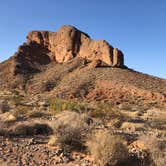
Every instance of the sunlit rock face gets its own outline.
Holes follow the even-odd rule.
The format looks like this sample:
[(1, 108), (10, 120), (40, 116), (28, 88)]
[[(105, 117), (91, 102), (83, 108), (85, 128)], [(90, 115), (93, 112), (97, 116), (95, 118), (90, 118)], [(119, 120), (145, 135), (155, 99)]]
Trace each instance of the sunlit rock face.
[(33, 31), (29, 33), (28, 32), (26, 45), (33, 45), (30, 43), (35, 43), (39, 45), (40, 47), (38, 51), (41, 53), (41, 50), (43, 50), (43, 54), (47, 54), (50, 60), (51, 61), (55, 61), (59, 63), (67, 62), (68, 61), (76, 57), (80, 57), (88, 60), (89, 61), (100, 60), (109, 66), (120, 67), (122, 68), (124, 65), (124, 56), (122, 52), (116, 48), (113, 48), (109, 43), (104, 40), (94, 40), (89, 37), (86, 33), (82, 32), (74, 27), (67, 25), (63, 25), (57, 32), (41, 31)]

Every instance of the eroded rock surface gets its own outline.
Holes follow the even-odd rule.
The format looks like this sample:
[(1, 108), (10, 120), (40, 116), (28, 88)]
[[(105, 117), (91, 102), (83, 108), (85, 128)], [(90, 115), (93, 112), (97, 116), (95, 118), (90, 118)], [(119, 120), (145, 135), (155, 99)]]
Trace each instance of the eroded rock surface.
[[(49, 56), (50, 60), (54, 60), (59, 63), (67, 62), (75, 57), (79, 57), (84, 58), (90, 61), (96, 60), (100, 60), (104, 62), (108, 65), (111, 66), (122, 67), (124, 66), (123, 53), (119, 50), (115, 48), (114, 48), (108, 43), (104, 40), (92, 40), (88, 35), (83, 32), (80, 31), (74, 27), (73, 26), (65, 25), (60, 28), (57, 32), (41, 31), (33, 31), (28, 34), (27, 39), (27, 45), (31, 45), (32, 41), (36, 43), (41, 47), (46, 50), (48, 50), (47, 55)], [(43, 49), (44, 55), (45, 53)]]

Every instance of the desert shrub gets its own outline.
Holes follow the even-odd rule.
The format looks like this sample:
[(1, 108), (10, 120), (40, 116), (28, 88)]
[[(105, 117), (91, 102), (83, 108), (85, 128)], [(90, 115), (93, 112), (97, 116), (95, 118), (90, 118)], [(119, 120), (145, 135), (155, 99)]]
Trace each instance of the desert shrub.
[(117, 118), (118, 119), (122, 121), (122, 122), (128, 118), (128, 117), (120, 112), (120, 110), (114, 107), (110, 104), (106, 103), (102, 104), (98, 104), (93, 108), (95, 109), (91, 109), (91, 111), (89, 113), (90, 116), (96, 118), (102, 119), (103, 121), (103, 122)]
[(78, 112), (86, 112), (90, 109), (88, 105), (83, 103), (71, 101), (68, 101), (60, 99), (55, 99), (51, 100), (49, 108), (52, 113), (55, 114), (56, 114), (64, 110), (66, 110)]
[(28, 136), (40, 134), (45, 135), (50, 134), (52, 133), (52, 129), (50, 128), (48, 124), (37, 123), (33, 123), (29, 124), (28, 122), (28, 124), (24, 123), (19, 123), (21, 124), (18, 124), (12, 128), (10, 134), (13, 135), (19, 136), (20, 135), (24, 136)]
[(144, 143), (148, 150), (150, 154), (150, 156), (153, 162), (155, 163), (152, 163), (156, 166), (165, 166), (166, 156), (165, 154), (166, 150), (166, 141), (164, 140), (159, 140), (156, 136), (155, 134), (151, 135), (147, 134), (149, 135), (141, 135), (139, 139)]
[(100, 166), (115, 165), (120, 162), (126, 159), (128, 156), (127, 146), (125, 145), (124, 141), (121, 137), (116, 135), (112, 135), (108, 132), (99, 132), (92, 136), (91, 137), (87, 142), (87, 145), (91, 154), (92, 154), (95, 160)]
[(69, 151), (74, 150), (80, 150), (84, 149), (84, 142), (87, 134), (90, 128), (86, 122), (86, 118), (87, 119), (85, 116), (75, 112), (63, 111), (58, 117), (57, 121), (53, 124), (52, 125), (53, 130), (56, 137), (56, 140), (60, 147), (65, 150)]

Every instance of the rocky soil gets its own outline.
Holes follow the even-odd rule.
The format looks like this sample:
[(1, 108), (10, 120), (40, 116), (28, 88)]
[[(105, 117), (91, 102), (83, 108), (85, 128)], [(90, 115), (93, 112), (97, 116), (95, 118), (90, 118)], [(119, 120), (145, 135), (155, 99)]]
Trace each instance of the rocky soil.
[(78, 166), (85, 166), (92, 165), (93, 162), (88, 159), (88, 156), (80, 153), (73, 153), (73, 154), (65, 152), (62, 150), (56, 147), (52, 147), (48, 146), (46, 142), (47, 142), (48, 138), (47, 137), (39, 136), (35, 136), (37, 137), (29, 138), (16, 138), (6, 139), (2, 137), (0, 139), (0, 154), (1, 162), (4, 164), (14, 166), (52, 166), (56, 165), (60, 166), (64, 165), (71, 166), (73, 165)]
[[(44, 128), (42, 132), (36, 129), (35, 132), (27, 133), (21, 131), (22, 134), (16, 134), (16, 126), (21, 125), (30, 125), (37, 122), (41, 124), (47, 124), (51, 127), (51, 123), (57, 123), (57, 120), (60, 114), (50, 114), (50, 108), (48, 99), (41, 95), (30, 97), (27, 98), (25, 94), (9, 92), (9, 91), (4, 92), (0, 95), (1, 105), (1, 110), (3, 111), (0, 115), (1, 134), (0, 139), (0, 159), (1, 165), (22, 166), (43, 166), (57, 165), (82, 166), (88, 166), (97, 165), (95, 161), (93, 156), (87, 151), (75, 151), (69, 152), (65, 151), (56, 145), (53, 146), (48, 144), (51, 134)], [(127, 141), (129, 152), (130, 150), (130, 156), (141, 155), (144, 157), (146, 156), (147, 143), (140, 139), (143, 134), (150, 141), (154, 139), (155, 142), (160, 141), (164, 149), (157, 152), (165, 156), (166, 148), (166, 134), (165, 117), (165, 109), (157, 108), (145, 109), (135, 105), (126, 105), (122, 104), (118, 106), (118, 111), (124, 114), (117, 117), (113, 113), (111, 116), (116, 118), (106, 119), (102, 120), (102, 117), (96, 117), (97, 112), (89, 112), (89, 115), (93, 121), (93, 132), (106, 131), (110, 131), (111, 133), (120, 135)], [(44, 113), (37, 116), (30, 116), (29, 112), (31, 113), (36, 111)], [(26, 106), (26, 112), (16, 111), (20, 109), (22, 105)], [(22, 95), (23, 99), (16, 102), (16, 97), (21, 96)], [(142, 160), (135, 162), (135, 165), (141, 165)], [(17, 115), (17, 120), (10, 116), (11, 114), (16, 117)], [(4, 131), (1, 129), (6, 129), (6, 134), (3, 134)], [(1, 102), (6, 100), (7, 98), (9, 102)], [(34, 111), (30, 111), (31, 108), (34, 108)], [(130, 158), (131, 166), (133, 161)], [(15, 98), (11, 98), (11, 96), (15, 96)], [(119, 117), (123, 115), (123, 119)], [(149, 148), (154, 149), (153, 146)]]

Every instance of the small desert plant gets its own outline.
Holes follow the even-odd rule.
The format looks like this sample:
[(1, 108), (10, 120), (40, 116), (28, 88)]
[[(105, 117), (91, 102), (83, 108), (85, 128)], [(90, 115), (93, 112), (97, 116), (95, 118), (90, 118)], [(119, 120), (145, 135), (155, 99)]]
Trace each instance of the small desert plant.
[(86, 122), (86, 118), (78, 113), (74, 112), (64, 111), (65, 112), (61, 113), (57, 120), (54, 124), (52, 124), (53, 129), (57, 142), (61, 148), (68, 151), (75, 150), (82, 150), (84, 147), (84, 141), (87, 133), (89, 129), (88, 125)]
[(86, 112), (90, 109), (87, 104), (81, 103), (80, 102), (68, 101), (60, 99), (52, 99), (50, 103), (50, 104), (49, 108), (52, 113), (55, 114), (56, 114), (64, 110), (74, 111), (77, 112)]
[(127, 145), (126, 147), (125, 142), (120, 136), (114, 135), (109, 134), (111, 133), (104, 131), (106, 132), (101, 132), (97, 133), (90, 138), (87, 142), (87, 145), (91, 154), (92, 154), (95, 160), (100, 166), (115, 165), (119, 162), (120, 162), (126, 159), (128, 156)]

